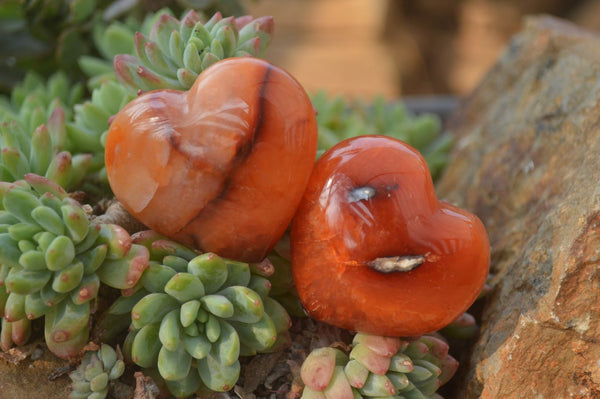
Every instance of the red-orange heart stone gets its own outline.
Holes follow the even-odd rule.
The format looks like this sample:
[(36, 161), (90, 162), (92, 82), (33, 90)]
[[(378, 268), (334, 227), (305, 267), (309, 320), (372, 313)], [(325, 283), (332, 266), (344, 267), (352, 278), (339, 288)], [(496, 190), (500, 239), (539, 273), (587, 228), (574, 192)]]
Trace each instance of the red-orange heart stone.
[(381, 136), (362, 136), (342, 142), (332, 148), (318, 160), (292, 225), (291, 244), (293, 273), (300, 300), (311, 317), (347, 329), (384, 336), (414, 336), (435, 331), (447, 325), (463, 313), (474, 301), (485, 283), (489, 266), (489, 243), (485, 228), (476, 216), (437, 199), (426, 162), (416, 150), (399, 140)]
[(159, 90), (143, 94), (124, 107), (112, 121), (106, 141), (105, 162), (110, 185), (115, 195), (132, 215), (153, 230), (198, 249), (214, 252), (222, 256), (243, 261), (260, 261), (276, 243), (291, 221), (314, 165), (317, 143), (317, 127), (313, 108), (307, 95), (298, 82), (286, 72), (262, 60), (245, 57), (227, 59), (215, 64), (203, 72), (189, 91)]

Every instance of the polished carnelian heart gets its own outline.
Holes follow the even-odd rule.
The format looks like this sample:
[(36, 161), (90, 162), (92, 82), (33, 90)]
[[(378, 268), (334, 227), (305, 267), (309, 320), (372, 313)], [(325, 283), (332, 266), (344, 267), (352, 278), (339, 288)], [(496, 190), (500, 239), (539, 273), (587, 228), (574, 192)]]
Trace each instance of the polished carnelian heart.
[(363, 136), (341, 142), (324, 154), (317, 162), (292, 225), (291, 244), (293, 274), (300, 300), (311, 317), (347, 329), (384, 336), (413, 336), (436, 331), (456, 319), (473, 303), (485, 283), (489, 266), (489, 243), (485, 228), (476, 216), (437, 199), (426, 162), (416, 150), (401, 141), (383, 136)]
[(143, 94), (124, 107), (113, 119), (107, 136), (105, 157), (107, 174), (114, 194), (131, 214), (151, 229), (200, 250), (214, 252), (222, 256), (243, 261), (261, 261), (288, 227), (310, 176), (316, 154), (317, 130), (314, 110), (308, 97), (298, 82), (284, 71), (262, 60), (245, 57), (227, 59), (215, 64), (203, 72), (189, 91), (159, 90)]

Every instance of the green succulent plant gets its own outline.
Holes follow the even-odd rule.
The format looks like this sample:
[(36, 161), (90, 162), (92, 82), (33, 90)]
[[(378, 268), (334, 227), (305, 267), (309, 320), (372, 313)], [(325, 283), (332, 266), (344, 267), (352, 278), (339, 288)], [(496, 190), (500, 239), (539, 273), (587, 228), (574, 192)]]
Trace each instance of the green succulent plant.
[[(27, 173), (25, 179), (12, 183), (0, 182), (0, 277), (4, 299), (0, 310), (6, 322), (12, 323), (11, 328), (15, 329), (15, 321), (36, 319), (45, 315), (45, 336), (48, 347), (57, 356), (66, 358), (74, 356), (87, 341), (89, 333), (90, 301), (96, 298), (101, 283), (117, 289), (126, 289), (134, 287), (147, 265), (149, 257), (148, 250), (142, 245), (133, 244), (130, 236), (124, 229), (116, 225), (94, 223), (89, 221), (85, 209), (58, 185), (43, 177)], [(12, 338), (14, 343), (19, 344), (24, 340)]]
[(282, 305), (269, 296), (270, 284), (265, 275), (257, 274), (261, 269), (245, 263), (225, 259), (211, 253), (199, 254), (150, 230), (134, 234), (134, 242), (147, 247), (150, 252), (150, 261), (147, 269), (130, 295), (118, 299), (108, 310), (101, 327), (110, 330), (114, 325), (125, 326), (120, 320), (131, 321), (131, 326), (124, 345), (125, 355), (142, 368), (157, 371), (170, 391), (179, 398), (202, 390), (225, 391), (231, 389), (239, 377), (240, 369), (239, 357), (277, 350), (290, 343), (289, 328), (292, 321)]
[(69, 112), (73, 105), (81, 101), (83, 94), (83, 86), (79, 84), (72, 84), (64, 71), (58, 71), (47, 78), (30, 71), (21, 82), (16, 85), (11, 92), (10, 98), (2, 96), (0, 102), (0, 121), (4, 122), (11, 119), (19, 121), (25, 130), (32, 130), (45, 121), (52, 113), (57, 106), (65, 107), (65, 112)]
[(448, 338), (457, 339), (461, 339), (466, 340), (475, 338), (479, 332), (479, 326), (478, 326), (475, 318), (471, 313), (465, 312), (455, 320), (445, 327), (440, 330), (439, 329), (439, 333)]
[(415, 115), (408, 111), (402, 102), (390, 102), (381, 97), (377, 97), (373, 101), (349, 100), (341, 96), (330, 97), (324, 91), (314, 94), (311, 98), (317, 114), (317, 121), (319, 132), (319, 153), (322, 153), (344, 139), (360, 135), (375, 134), (390, 136), (403, 141), (414, 147), (425, 157), (434, 180), (438, 177), (448, 161), (449, 151), (452, 145), (452, 137), (447, 134), (443, 134), (439, 117), (432, 114)]
[(189, 89), (202, 71), (211, 65), (225, 58), (239, 56), (250, 56), (261, 57), (269, 43), (273, 27), (272, 17), (253, 18), (249, 16), (236, 18), (232, 17), (223, 18), (221, 14), (217, 13), (205, 23), (196, 12), (190, 11), (179, 20), (167, 14), (162, 14), (147, 36), (141, 33), (135, 34), (135, 55), (121, 54), (114, 57), (115, 71), (120, 82), (135, 91), (140, 90), (144, 91), (167, 88), (181, 90)]
[(354, 336), (351, 352), (347, 355), (339, 349), (328, 347), (316, 349), (309, 354), (301, 368), (301, 377), (305, 385), (302, 397), (306, 399), (319, 398), (390, 398), (427, 399), (440, 398), (436, 391), (452, 377), (458, 366), (458, 362), (448, 354), (448, 343), (436, 337), (425, 335), (413, 340), (403, 340), (399, 338), (383, 337), (359, 333)]
[(65, 74), (58, 71), (46, 82), (35, 73), (28, 74), (25, 80), (13, 90), (10, 99), (4, 97), (0, 103), (0, 147), (1, 151), (0, 166), (0, 181), (13, 181), (22, 179), (26, 173), (35, 173), (46, 177), (69, 189), (80, 184), (91, 164), (92, 155), (84, 153), (73, 155), (68, 151), (71, 147), (66, 130), (66, 123), (72, 113), (72, 106), (82, 98), (82, 88), (80, 84), (71, 85)]
[(69, 399), (103, 399), (107, 397), (109, 391), (110, 383), (116, 380), (122, 376), (125, 369), (125, 365), (121, 352), (106, 344), (101, 344), (100, 349), (96, 351), (89, 351), (85, 353), (79, 366), (72, 372), (69, 375), (72, 381), (72, 391), (69, 396)]
[(108, 131), (110, 118), (118, 112), (121, 108), (135, 97), (133, 93), (129, 91), (117, 82), (113, 80), (106, 80), (93, 91), (91, 98), (80, 104), (75, 105), (73, 121), (67, 123), (66, 129), (69, 139), (73, 143), (73, 147), (82, 152), (88, 152), (95, 155), (100, 158), (101, 165), (103, 168), (104, 137)]
[(289, 233), (286, 233), (278, 242), (273, 250), (267, 257), (265, 261), (271, 265), (272, 271), (266, 277), (269, 281), (271, 285), (270, 296), (277, 300), (288, 312), (292, 316), (300, 318), (307, 317), (306, 313), (300, 302), (296, 289), (293, 278), (290, 250), (290, 241)]

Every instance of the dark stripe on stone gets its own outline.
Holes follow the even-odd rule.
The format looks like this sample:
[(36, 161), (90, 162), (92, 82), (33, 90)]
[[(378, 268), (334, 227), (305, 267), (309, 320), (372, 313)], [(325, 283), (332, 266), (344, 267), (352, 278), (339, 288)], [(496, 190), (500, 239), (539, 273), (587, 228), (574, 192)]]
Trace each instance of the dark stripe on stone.
[[(258, 104), (258, 114), (256, 123), (252, 134), (249, 140), (239, 147), (234, 158), (234, 164), (226, 180), (224, 181), (222, 189), (218, 195), (207, 203), (204, 208), (200, 209), (198, 213), (185, 225), (179, 231), (183, 230), (199, 218), (207, 207), (226, 198), (231, 184), (230, 176), (233, 175), (251, 153), (257, 140), (263, 128), (264, 122), (265, 105), (266, 103), (265, 99), (271, 73), (273, 68), (269, 63), (264, 74), (259, 93)], [(198, 249), (200, 246), (195, 237), (192, 237)]]
[(240, 147), (236, 153), (234, 161), (236, 165), (232, 171), (233, 172), (245, 159), (251, 152), (258, 137), (262, 129), (264, 121), (265, 105), (265, 97), (269, 79), (272, 69), (272, 65), (269, 64), (265, 72), (261, 88), (259, 93), (258, 110), (258, 117), (252, 134), (249, 140)]

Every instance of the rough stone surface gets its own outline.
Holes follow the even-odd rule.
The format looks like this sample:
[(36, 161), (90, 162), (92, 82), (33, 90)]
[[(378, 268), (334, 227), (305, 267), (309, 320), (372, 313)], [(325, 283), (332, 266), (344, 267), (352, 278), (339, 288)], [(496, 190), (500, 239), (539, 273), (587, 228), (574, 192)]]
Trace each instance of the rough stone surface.
[(522, 31), (512, 39), (503, 55), (455, 116), (452, 129), (458, 136), (453, 162), (439, 185), (439, 195), (478, 214), (488, 229), (492, 248), (493, 289), (484, 306), (482, 318), (482, 331), (471, 356), (471, 365), (459, 389), (459, 398), (600, 398), (600, 36), (585, 32), (568, 23), (549, 17), (538, 17), (527, 20)]

